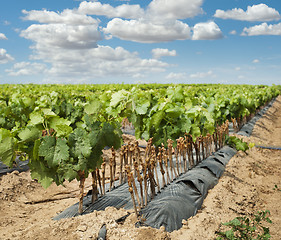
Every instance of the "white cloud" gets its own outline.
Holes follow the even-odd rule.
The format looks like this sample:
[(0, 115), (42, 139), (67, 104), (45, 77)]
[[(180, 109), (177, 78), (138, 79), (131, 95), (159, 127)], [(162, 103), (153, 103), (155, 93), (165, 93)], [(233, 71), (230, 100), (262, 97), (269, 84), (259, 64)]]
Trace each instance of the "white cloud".
[[(166, 42), (176, 40), (191, 39), (191, 29), (186, 23), (176, 20), (195, 16), (203, 12), (202, 8), (203, 0), (181, 0), (177, 1), (167, 0), (152, 0), (145, 10), (138, 5), (124, 4), (116, 7), (96, 1), (82, 2), (78, 9), (67, 9), (61, 12), (54, 12), (45, 10), (39, 11), (34, 10), (30, 11), (23, 10), (23, 19), (38, 22), (21, 31), (20, 36), (33, 41), (31, 60), (39, 60), (47, 64), (24, 63), (16, 64), (6, 72), (11, 75), (29, 75), (34, 70), (33, 74), (41, 72), (45, 73), (49, 82), (59, 78), (63, 81), (72, 81), (77, 79), (81, 82), (90, 81), (97, 78), (101, 80), (106, 77), (122, 76), (139, 78), (151, 73), (164, 72), (171, 65), (159, 59), (164, 56), (176, 56), (176, 51), (162, 48), (152, 50), (153, 59), (141, 59), (137, 52), (130, 52), (121, 47), (114, 48), (107, 46), (102, 46), (97, 43), (102, 39), (100, 30), (106, 34), (105, 39), (109, 39), (113, 36), (125, 40), (146, 43)], [(209, 23), (202, 23), (195, 26), (195, 39), (216, 39), (222, 36), (220, 29), (213, 21)], [(114, 19), (109, 20), (105, 28), (99, 27), (100, 21), (88, 15), (104, 16)], [(182, 73), (171, 73), (166, 77), (181, 78), (186, 75)]]
[(186, 73), (176, 73), (172, 72), (168, 74), (165, 78), (167, 79), (174, 80), (185, 79), (186, 77)]
[(51, 11), (44, 10), (40, 11), (34, 10), (29, 11), (23, 10), (22, 11), (26, 16), (22, 18), (25, 20), (36, 21), (40, 23), (62, 24), (77, 25), (89, 25), (93, 24), (96, 25), (98, 21), (89, 16), (85, 15), (86, 14), (81, 14), (75, 11), (69, 9), (65, 9), (62, 13), (58, 13)]
[(37, 43), (36, 47), (40, 49), (40, 46), (60, 48), (71, 49), (75, 49), (92, 48), (97, 47), (97, 41), (101, 40), (101, 35), (98, 30), (99, 20), (94, 19), (91, 17), (76, 12), (72, 10), (67, 9), (62, 12), (58, 13), (46, 10), (38, 11), (33, 10), (28, 12), (24, 10), (22, 12), (26, 15), (23, 19), (28, 20), (37, 21), (45, 24), (34, 24), (30, 26), (25, 30), (21, 31), (21, 36), (27, 39), (29, 39)]
[(254, 59), (253, 62), (254, 63), (258, 63), (261, 62), (257, 59)]
[(150, 18), (165, 19), (184, 19), (193, 17), (198, 15), (199, 14), (203, 13), (203, 11), (201, 7), (203, 3), (203, 0), (153, 0), (149, 5), (147, 10), (147, 14)]
[(236, 67), (235, 69), (236, 71), (240, 71), (241, 69), (241, 67)]
[(93, 48), (97, 47), (97, 41), (102, 39), (100, 33), (97, 28), (98, 27), (97, 23), (90, 25), (77, 25), (55, 24), (41, 24), (43, 25), (34, 24), (30, 26), (25, 30), (21, 32), (20, 36), (33, 41), (36, 42), (36, 48), (39, 48), (43, 46), (48, 47), (62, 48), (69, 49), (76, 49)]
[(146, 11), (138, 5), (134, 5), (124, 4), (114, 7), (109, 4), (103, 4), (97, 1), (88, 2), (84, 0), (80, 5), (77, 12), (90, 15), (101, 15), (106, 16), (110, 18), (117, 18), (138, 19), (142, 18), (151, 19), (156, 19), (160, 20), (165, 19), (172, 19), (174, 20), (179, 19), (183, 19), (193, 17), (204, 12), (201, 7), (203, 3), (203, 0), (176, 0), (178, 1), (170, 0), (152, 0), (148, 6)]
[(7, 54), (7, 51), (5, 49), (1, 48), (0, 49), (0, 64), (4, 64), (10, 62), (8, 61), (13, 61), (14, 59), (11, 55)]
[(119, 18), (115, 18), (111, 20), (103, 30), (105, 33), (110, 34), (123, 40), (128, 40), (138, 42), (147, 43), (166, 42), (176, 40), (184, 40), (190, 38), (190, 29), (188, 25), (180, 21), (174, 20), (176, 21), (170, 21), (159, 23), (154, 23), (150, 21), (147, 21), (143, 19), (139, 20), (123, 20)]
[(39, 40), (41, 39), (36, 39), (36, 45), (33, 46), (34, 54), (30, 59), (37, 60), (41, 60), (50, 64), (51, 64), (51, 68), (46, 71), (49, 83), (53, 78), (63, 82), (79, 81), (80, 83), (89, 81), (98, 78), (102, 81), (102, 77), (123, 76), (133, 77), (140, 73), (144, 73), (161, 72), (165, 71), (169, 64), (155, 59), (141, 59), (136, 52), (130, 52), (121, 47), (112, 48), (108, 46), (102, 46), (98, 45), (96, 48), (84, 49), (83, 48), (74, 50), (60, 47), (55, 43), (55, 47), (52, 47), (52, 41), (46, 45)]
[(244, 28), (243, 31), (241, 35), (247, 36), (246, 35), (250, 36), (265, 35), (277, 35), (281, 36), (281, 23), (276, 24), (272, 24), (268, 25), (267, 23), (261, 23), (263, 24), (252, 26), (254, 27)]
[[(114, 7), (109, 4), (103, 4), (97, 1), (88, 2), (84, 1), (80, 5), (77, 12), (81, 14), (100, 15), (106, 16), (113, 19), (109, 21), (103, 31), (106, 35), (105, 38), (110, 40), (113, 36), (124, 40), (145, 43), (167, 42), (177, 40), (182, 40), (191, 39), (190, 27), (185, 23), (176, 19), (184, 19), (196, 16), (197, 15), (203, 13), (202, 6), (204, 0), (152, 0), (146, 9), (141, 8), (139, 5), (133, 5), (125, 4), (115, 7)], [(213, 22), (206, 23), (199, 23), (194, 26), (194, 40), (203, 40), (218, 39), (223, 37), (222, 33), (218, 26)], [(130, 20), (122, 19), (126, 18)]]
[[(108, 46), (104, 46), (98, 45), (98, 41), (102, 39), (99, 30), (99, 21), (77, 11), (65, 10), (61, 13), (55, 13), (44, 10), (42, 11), (36, 11), (24, 12), (26, 15), (25, 19), (28, 20), (38, 21), (42, 24), (33, 24), (21, 32), (20, 36), (30, 40), (34, 43), (31, 47), (34, 53), (30, 56), (30, 60), (39, 60), (50, 64), (51, 68), (43, 70), (48, 77), (48, 82), (52, 82), (55, 79), (59, 79), (64, 82), (79, 79), (79, 82), (83, 82), (97, 78), (112, 76), (136, 76), (140, 73), (144, 74), (154, 72), (164, 72), (170, 65), (156, 59), (141, 59), (136, 52), (130, 52), (121, 47), (112, 48)], [(12, 69), (8, 70), (11, 75), (19, 75), (28, 74), (30, 65), (20, 68), (16, 66)]]
[(198, 72), (194, 74), (190, 74), (190, 78), (200, 78), (213, 77), (215, 76), (212, 71), (207, 71), (209, 72)]
[(133, 19), (141, 17), (144, 15), (144, 10), (138, 5), (133, 5), (123, 4), (116, 7), (112, 7), (111, 5), (107, 4), (103, 4), (99, 2), (89, 2), (83, 1), (80, 5), (78, 9), (78, 12), (85, 14), (92, 15), (103, 15), (108, 17), (111, 18), (117, 17), (122, 18), (126, 18)]
[(152, 49), (152, 52), (151, 50), (153, 57), (157, 59), (162, 57), (165, 56), (175, 56), (177, 55), (176, 50), (169, 51), (168, 49), (156, 48), (157, 49)]
[[(108, 4), (102, 4), (99, 2), (84, 2), (80, 4), (78, 11), (89, 14), (102, 15), (113, 18), (102, 31), (110, 36), (109, 37), (113, 36), (121, 39), (126, 40), (144, 43), (169, 42), (169, 41), (190, 39), (190, 27), (185, 23), (176, 19), (184, 19), (193, 17), (203, 12), (202, 8), (203, 0), (152, 0), (145, 11), (138, 5), (122, 5), (117, 7), (113, 7)], [(129, 18), (129, 20), (125, 20), (121, 18)], [(121, 6), (125, 10), (121, 11)]]
[(20, 62), (15, 64), (14, 65), (11, 69), (7, 69), (6, 72), (11, 76), (21, 76), (34, 75), (42, 73), (44, 73), (45, 70), (46, 72), (46, 65), (44, 64), (38, 63), (24, 62)]
[(220, 29), (216, 23), (211, 21), (212, 22), (200, 23), (196, 24), (193, 28), (193, 33), (192, 40), (212, 40), (219, 39), (223, 37), (223, 35)]
[(237, 31), (235, 30), (233, 30), (229, 32), (231, 35), (236, 35), (237, 33)]
[(0, 40), (7, 40), (7, 37), (4, 35), (6, 34), (0, 33)]
[(266, 4), (257, 4), (259, 5), (248, 6), (246, 11), (240, 8), (235, 8), (231, 10), (224, 11), (219, 9), (220, 10), (216, 10), (215, 17), (225, 19), (231, 19), (245, 21), (267, 21), (278, 20), (280, 19), (280, 15), (278, 11), (273, 8), (268, 7)]
[(142, 59), (138, 57), (137, 53), (131, 53), (121, 47), (113, 48), (106, 46), (98, 46), (98, 48), (87, 50), (82, 50), (74, 52), (69, 50), (58, 53), (56, 52), (49, 52), (41, 53), (41, 57), (52, 60), (52, 67), (50, 71), (50, 75), (71, 78), (91, 79), (99, 77), (110, 76), (136, 76), (136, 74), (141, 73), (162, 72), (169, 66), (168, 64), (154, 59)]

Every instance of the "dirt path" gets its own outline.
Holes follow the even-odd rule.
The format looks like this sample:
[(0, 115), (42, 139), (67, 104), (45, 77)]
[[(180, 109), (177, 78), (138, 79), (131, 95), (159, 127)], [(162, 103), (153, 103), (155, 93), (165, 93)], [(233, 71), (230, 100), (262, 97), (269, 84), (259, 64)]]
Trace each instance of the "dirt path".
[[(147, 228), (134, 228), (136, 219), (132, 213), (123, 224), (117, 224), (114, 220), (126, 214), (125, 210), (117, 210), (113, 208), (70, 219), (65, 219), (53, 222), (52, 217), (77, 201), (77, 182), (67, 184), (67, 188), (59, 187), (53, 185), (45, 191), (36, 181), (31, 180), (28, 172), (20, 174), (16, 172), (7, 175), (0, 178), (0, 239), (50, 239), (54, 240), (59, 239), (95, 239), (99, 230), (103, 224), (107, 223), (107, 239), (139, 239), (143, 240), (162, 239), (215, 239), (215, 231), (219, 229), (220, 223), (228, 221), (238, 216), (255, 213), (259, 210), (270, 210), (273, 223), (269, 227), (273, 239), (280, 240), (281, 212), (281, 191), (275, 188), (275, 184), (281, 190), (281, 151), (260, 149), (253, 147), (247, 154), (239, 153), (231, 159), (224, 174), (217, 185), (210, 191), (204, 202), (203, 207), (196, 216), (185, 221), (183, 226), (180, 230), (170, 233), (166, 233), (162, 230)], [(281, 98), (280, 96), (267, 113), (255, 126), (252, 136), (244, 139), (249, 142), (253, 142), (260, 145), (266, 145), (281, 146)], [(53, 200), (44, 202), (47, 198)], [(60, 200), (53, 199), (67, 198)], [(35, 204), (31, 202), (40, 202)]]

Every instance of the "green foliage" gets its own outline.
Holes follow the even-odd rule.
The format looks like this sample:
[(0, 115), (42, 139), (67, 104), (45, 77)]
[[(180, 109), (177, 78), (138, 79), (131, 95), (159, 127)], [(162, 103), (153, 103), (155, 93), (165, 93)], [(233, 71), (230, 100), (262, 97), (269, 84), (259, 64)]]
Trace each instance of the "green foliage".
[(54, 181), (58, 186), (66, 180), (70, 181), (79, 177), (77, 172), (83, 171), (86, 176), (97, 167), (101, 165), (101, 160), (102, 151), (105, 146), (113, 146), (119, 149), (122, 141), (120, 128), (117, 122), (113, 119), (109, 122), (101, 122), (108, 116), (104, 115), (100, 116), (96, 114), (97, 108), (89, 104), (85, 110), (80, 122), (74, 129), (70, 126), (72, 122), (66, 118), (62, 118), (49, 108), (39, 108), (33, 111), (30, 115), (30, 119), (24, 127), (11, 131), (5, 128), (0, 129), (0, 154), (1, 160), (7, 165), (12, 167), (16, 154), (27, 154), (30, 161), (29, 164), (32, 178), (36, 178), (46, 189)]
[(267, 240), (271, 238), (270, 231), (269, 233), (269, 228), (264, 226), (264, 222), (271, 223), (273, 223), (272, 222), (269, 217), (270, 213), (267, 209), (266, 211), (258, 211), (254, 216), (248, 217), (247, 216), (243, 217), (237, 217), (234, 219), (228, 222), (221, 224), (231, 229), (229, 230), (216, 232), (217, 236), (218, 234), (217, 240), (241, 240), (239, 239), (248, 240)]
[(8, 130), (4, 129), (0, 129), (0, 160), (5, 164), (10, 167), (12, 167), (15, 159), (16, 155), (14, 151), (14, 142), (13, 138)]
[[(143, 85), (110, 85), (0, 85), (0, 160), (11, 168), (17, 155), (29, 158), (32, 177), (37, 179), (44, 187), (48, 187), (51, 183), (61, 184), (66, 180), (70, 181), (78, 177), (78, 172), (83, 170), (86, 175), (101, 164), (102, 149), (106, 146), (120, 148), (122, 141), (120, 126), (122, 120), (127, 117), (134, 126), (136, 137), (147, 140), (153, 136), (155, 146), (159, 146), (170, 138), (174, 140), (186, 133), (191, 134), (194, 140), (201, 135), (212, 134), (216, 126), (221, 124), (228, 119), (241, 117), (254, 111), (280, 93), (280, 86), (216, 85), (153, 84)], [(245, 143), (234, 141), (235, 146), (242, 149), (246, 149)]]
[(235, 136), (226, 136), (226, 139), (225, 140), (226, 144), (230, 146), (235, 148), (237, 151), (241, 151), (245, 152), (249, 149), (249, 145), (241, 139)]

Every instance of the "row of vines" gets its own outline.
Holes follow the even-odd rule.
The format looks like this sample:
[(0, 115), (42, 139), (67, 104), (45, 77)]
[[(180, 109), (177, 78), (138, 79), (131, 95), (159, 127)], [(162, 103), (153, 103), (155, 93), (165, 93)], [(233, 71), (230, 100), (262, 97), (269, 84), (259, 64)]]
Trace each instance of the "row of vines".
[(172, 139), (175, 145), (178, 137), (188, 134), (195, 142), (198, 137), (214, 133), (217, 127), (222, 125), (226, 120), (230, 121), (234, 119), (239, 123), (242, 119), (255, 113), (257, 109), (264, 105), (272, 99), (280, 94), (280, 86), (220, 85), (171, 85), (152, 84), (148, 85), (0, 85), (0, 160), (12, 168), (16, 158), (23, 160), (29, 159), (29, 164), (32, 178), (38, 180), (46, 189), (54, 181), (58, 186), (66, 181), (80, 180), (95, 172), (102, 164), (102, 151), (106, 146), (118, 149), (122, 144), (122, 122), (126, 119), (134, 126), (136, 138), (142, 138), (146, 140), (153, 138), (153, 144), (158, 147), (162, 143), (167, 144), (168, 139)]

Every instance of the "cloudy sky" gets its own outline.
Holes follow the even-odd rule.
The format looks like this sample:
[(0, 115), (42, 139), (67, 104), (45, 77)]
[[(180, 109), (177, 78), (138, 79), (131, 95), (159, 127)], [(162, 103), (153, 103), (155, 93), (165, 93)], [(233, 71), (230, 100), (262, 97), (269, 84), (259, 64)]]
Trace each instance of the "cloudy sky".
[(196, 83), (281, 84), (281, 5), (279, 0), (229, 0), (225, 1), (217, 0), (144, 0), (140, 1), (129, 0), (93, 1), (65, 0), (8, 0), (0, 8), (0, 83), (154, 83)]

